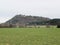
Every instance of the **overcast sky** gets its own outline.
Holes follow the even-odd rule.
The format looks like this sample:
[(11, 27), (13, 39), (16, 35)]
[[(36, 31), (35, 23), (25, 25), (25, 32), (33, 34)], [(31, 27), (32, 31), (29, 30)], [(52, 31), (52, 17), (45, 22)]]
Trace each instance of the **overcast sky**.
[(23, 14), (28, 15), (39, 16), (53, 18), (60, 18), (60, 0), (0, 0), (0, 23), (4, 22), (10, 19), (17, 14)]

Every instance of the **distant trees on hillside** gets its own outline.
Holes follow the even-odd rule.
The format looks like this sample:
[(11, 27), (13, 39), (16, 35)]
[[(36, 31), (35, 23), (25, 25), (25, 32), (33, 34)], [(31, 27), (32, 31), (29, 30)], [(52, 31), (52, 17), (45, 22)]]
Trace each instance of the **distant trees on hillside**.
[(60, 19), (53, 19), (49, 21), (49, 24), (52, 25), (57, 25), (57, 28), (60, 28)]
[(53, 19), (48, 22), (52, 25), (59, 25), (60, 23), (60, 19)]
[(46, 25), (47, 23), (47, 21), (34, 21), (36, 22), (31, 22), (28, 24), (32, 25), (36, 24), (37, 25)]

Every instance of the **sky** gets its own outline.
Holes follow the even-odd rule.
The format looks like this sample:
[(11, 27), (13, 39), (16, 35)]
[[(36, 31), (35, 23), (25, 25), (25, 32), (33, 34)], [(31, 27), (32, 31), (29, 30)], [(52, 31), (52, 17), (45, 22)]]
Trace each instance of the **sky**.
[(60, 0), (0, 0), (0, 23), (2, 23), (7, 21), (13, 17), (18, 14), (28, 15), (37, 16), (47, 17), (52, 19), (55, 18), (60, 18)]

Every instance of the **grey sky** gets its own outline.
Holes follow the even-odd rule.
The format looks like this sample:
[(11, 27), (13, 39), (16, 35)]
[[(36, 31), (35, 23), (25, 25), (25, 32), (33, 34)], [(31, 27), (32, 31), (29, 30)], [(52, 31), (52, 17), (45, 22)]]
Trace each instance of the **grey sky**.
[(8, 20), (17, 14), (23, 14), (27, 15), (40, 16), (52, 18), (60, 18), (60, 0), (0, 0), (0, 23), (4, 22)]

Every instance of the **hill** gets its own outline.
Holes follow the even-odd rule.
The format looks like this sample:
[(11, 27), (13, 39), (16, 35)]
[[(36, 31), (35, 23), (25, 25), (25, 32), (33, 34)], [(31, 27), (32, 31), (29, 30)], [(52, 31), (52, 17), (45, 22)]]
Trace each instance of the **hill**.
[(29, 24), (33, 22), (38, 22), (47, 21), (51, 20), (49, 18), (36, 16), (29, 16), (21, 15), (22, 14), (18, 15), (15, 16), (11, 19), (6, 22), (6, 24), (18, 24), (16, 23), (23, 24)]

